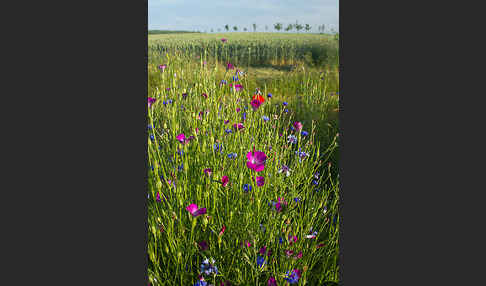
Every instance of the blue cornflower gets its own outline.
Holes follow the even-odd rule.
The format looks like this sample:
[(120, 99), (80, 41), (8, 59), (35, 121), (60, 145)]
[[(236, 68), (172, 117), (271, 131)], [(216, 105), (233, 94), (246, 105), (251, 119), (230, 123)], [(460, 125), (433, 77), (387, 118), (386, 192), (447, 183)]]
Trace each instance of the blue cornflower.
[(284, 109), (284, 112), (288, 113), (290, 111), (288, 109)]
[(154, 171), (154, 167), (152, 166), (150, 166), (152, 171)]
[(259, 267), (263, 267), (266, 262), (265, 258), (261, 256), (257, 256), (257, 264)]
[(172, 104), (173, 100), (171, 99), (169, 99), (168, 102), (170, 104)]
[(264, 115), (263, 114), (262, 118), (265, 122), (269, 120), (269, 117), (268, 117)]
[(183, 150), (178, 150), (177, 154), (178, 153), (181, 157), (184, 153), (184, 151)]
[(284, 101), (282, 104), (285, 106), (289, 105), (287, 104), (289, 103)]
[(320, 172), (316, 172), (314, 175), (314, 178), (319, 179), (320, 174), (318, 173)]
[(238, 76), (233, 76), (233, 81), (238, 81), (238, 79), (239, 81)]
[(270, 93), (268, 93), (267, 97), (270, 98), (272, 98), (272, 94)]
[(167, 101), (163, 101), (163, 104), (166, 105), (167, 105)]
[(194, 286), (207, 286), (207, 282), (202, 280), (200, 280), (193, 285)]
[(229, 159), (233, 159), (237, 157), (237, 153), (229, 153), (228, 156)]
[(214, 259), (212, 257), (211, 259), (211, 263), (207, 258), (202, 262), (201, 267), (201, 272), (207, 275), (212, 274), (210, 273), (218, 274), (218, 270), (214, 263), (215, 263)]
[(281, 237), (279, 237), (279, 244), (282, 244), (283, 242), (283, 238)]
[(152, 133), (150, 136), (150, 138), (152, 141), (156, 139), (154, 137)]
[(295, 128), (292, 126), (290, 126), (291, 130), (294, 131), (295, 131)]
[(226, 129), (225, 131), (227, 134), (232, 133), (232, 130), (230, 129)]
[(220, 149), (219, 143), (215, 143), (213, 147), (215, 151), (219, 151)]
[(299, 148), (299, 151), (295, 151), (295, 152), (299, 157), (299, 162), (303, 161), (301, 160), (304, 159), (309, 156), (309, 154), (305, 152), (303, 152), (302, 153), (301, 148)]
[(303, 136), (307, 136), (308, 134), (308, 132), (306, 131), (301, 131), (301, 135)]
[(286, 274), (287, 276), (288, 277), (283, 279), (287, 280), (290, 284), (298, 283), (298, 281), (300, 277), (300, 271), (296, 269), (294, 269), (290, 274), (288, 270)]
[(247, 192), (251, 191), (252, 187), (251, 185), (245, 184), (243, 185), (243, 189), (246, 193)]
[(297, 142), (297, 137), (293, 135), (289, 135), (288, 138), (288, 142), (292, 144), (296, 144)]
[(245, 120), (246, 118), (246, 113), (245, 111), (242, 115), (242, 119)]
[(152, 125), (149, 124), (148, 126), (148, 130), (152, 130), (153, 129)]
[(301, 199), (297, 197), (293, 199), (295, 200), (293, 201), (297, 202), (297, 203), (301, 201)]
[(183, 163), (178, 167), (178, 171), (182, 171), (183, 169)]
[(317, 180), (313, 180), (312, 183), (312, 184), (317, 185), (318, 185), (318, 181)]

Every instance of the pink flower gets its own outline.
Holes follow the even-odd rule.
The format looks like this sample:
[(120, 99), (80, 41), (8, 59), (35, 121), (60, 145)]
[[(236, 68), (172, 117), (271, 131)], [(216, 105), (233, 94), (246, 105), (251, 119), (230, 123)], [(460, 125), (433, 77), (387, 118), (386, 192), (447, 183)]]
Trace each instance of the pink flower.
[(294, 243), (295, 242), (297, 242), (298, 238), (295, 236), (289, 235), (289, 241), (290, 245)]
[(274, 277), (270, 277), (268, 280), (268, 281), (267, 285), (270, 286), (277, 286), (276, 279)]
[(163, 71), (165, 70), (167, 66), (164, 64), (160, 65), (159, 64), (159, 69)]
[(148, 97), (148, 105), (149, 109), (152, 105), (152, 104), (156, 102), (156, 99), (151, 97)]
[(219, 236), (223, 235), (226, 228), (224, 224), (223, 226), (220, 232), (219, 231)]
[(227, 69), (230, 70), (234, 69), (234, 66), (230, 63), (228, 61), (227, 65)]
[(288, 257), (292, 256), (294, 252), (291, 250), (286, 250), (285, 252), (287, 256)]
[(205, 98), (207, 98), (208, 97), (206, 93), (204, 93), (201, 95)]
[[(265, 167), (265, 163), (267, 157), (265, 153), (261, 151), (255, 151), (255, 148), (253, 152), (251, 151), (247, 153), (247, 167), (257, 172), (263, 171)], [(262, 178), (264, 177), (259, 177)], [(258, 182), (258, 177), (257, 180)]]
[(296, 121), (296, 122), (293, 123), (294, 128), (298, 131), (299, 131), (301, 130), (303, 126), (301, 122)]
[(196, 217), (203, 214), (206, 214), (206, 208), (198, 208), (197, 204), (190, 204), (190, 205), (186, 207), (186, 210), (190, 212), (193, 217)]
[(243, 90), (243, 86), (240, 84), (235, 84), (235, 86), (234, 86), (236, 91), (238, 92), (239, 91)]
[(176, 138), (179, 142), (184, 143), (185, 143), (186, 139), (185, 135), (182, 133), (178, 135), (177, 134)]
[(224, 44), (227, 40), (226, 38), (221, 38), (221, 40)]
[(223, 187), (226, 187), (229, 182), (229, 178), (227, 176), (223, 176), (222, 179), (222, 183)]
[(257, 186), (260, 187), (264, 185), (264, 177), (256, 177)]
[(245, 244), (247, 247), (251, 247), (251, 243), (249, 241), (245, 240)]
[(301, 250), (294, 258), (294, 259), (298, 259), (302, 258), (303, 255)]

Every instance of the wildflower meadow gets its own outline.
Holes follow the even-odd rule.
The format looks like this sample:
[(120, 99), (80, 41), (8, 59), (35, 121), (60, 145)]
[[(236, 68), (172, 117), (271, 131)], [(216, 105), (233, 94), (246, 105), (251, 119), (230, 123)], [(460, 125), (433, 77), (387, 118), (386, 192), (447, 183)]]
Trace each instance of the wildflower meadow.
[[(193, 34), (149, 35), (148, 94), (148, 123), (147, 130), (148, 152), (148, 273), (150, 285), (335, 285), (339, 280), (339, 218), (338, 207), (339, 197), (338, 146), (339, 81), (337, 51), (337, 36), (285, 34), (285, 40), (271, 37), (245, 38), (231, 34)], [(314, 62), (301, 55), (307, 44)], [(320, 56), (321, 49), (327, 56)]]

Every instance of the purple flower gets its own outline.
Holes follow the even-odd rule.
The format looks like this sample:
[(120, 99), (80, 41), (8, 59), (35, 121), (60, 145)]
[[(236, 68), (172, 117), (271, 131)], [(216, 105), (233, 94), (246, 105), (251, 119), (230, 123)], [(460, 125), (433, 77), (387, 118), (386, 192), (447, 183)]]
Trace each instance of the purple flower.
[(260, 187), (264, 185), (264, 177), (256, 177), (257, 186)]
[(208, 249), (208, 245), (206, 241), (202, 241), (198, 243), (198, 245), (201, 251), (204, 251)]
[(220, 86), (228, 84), (227, 83), (227, 81), (223, 79), (222, 81), (221, 79)]
[(223, 176), (222, 179), (222, 183), (223, 187), (226, 187), (229, 182), (229, 178), (227, 176)]
[(207, 258), (202, 262), (201, 267), (201, 272), (207, 275), (209, 275), (213, 273), (216, 274), (218, 274), (218, 270), (215, 264), (215, 262), (213, 258), (211, 258), (211, 262)]
[(279, 172), (277, 173), (281, 173), (284, 172), (286, 174), (287, 178), (290, 174), (291, 169), (287, 166), (286, 165), (282, 165), (281, 169), (277, 171)]
[(263, 267), (266, 262), (265, 258), (261, 256), (257, 256), (257, 264), (259, 267)]
[(148, 97), (148, 105), (149, 109), (152, 105), (152, 104), (156, 102), (156, 99), (151, 97)]
[(303, 136), (307, 136), (308, 134), (308, 132), (306, 131), (301, 131), (301, 135)]
[(268, 281), (267, 285), (270, 286), (277, 286), (276, 279), (274, 277), (270, 277), (268, 280)]
[(224, 44), (227, 40), (226, 38), (221, 38), (221, 40)]
[(250, 103), (253, 109), (256, 110), (260, 107), (261, 103), (258, 99), (255, 99), (250, 102), (252, 103)]
[(230, 153), (227, 155), (229, 159), (235, 159), (237, 157), (237, 153)]
[(212, 172), (212, 169), (210, 168), (206, 168), (205, 170), (204, 168), (204, 173), (209, 176), (211, 176)]
[(232, 130), (230, 129), (225, 129), (225, 131), (227, 134), (232, 133)]
[(208, 97), (206, 93), (202, 93), (202, 95), (205, 99), (206, 98)]
[(237, 130), (243, 129), (244, 127), (242, 123), (236, 123), (238, 124), (234, 124), (233, 127)]
[(297, 137), (293, 135), (289, 135), (288, 138), (288, 142), (292, 144), (296, 144), (297, 142)]
[(243, 86), (240, 84), (235, 84), (235, 86), (234, 86), (236, 91), (238, 92), (239, 91), (243, 90)]
[(158, 68), (163, 71), (165, 70), (167, 66), (164, 64), (160, 65), (159, 64)]
[(244, 184), (243, 187), (244, 192), (248, 192), (251, 191), (252, 188), (251, 185), (247, 184)]
[(247, 163), (247, 167), (257, 172), (263, 171), (265, 167), (265, 163), (267, 157), (265, 153), (260, 151), (255, 151), (255, 148), (252, 153), (252, 151), (251, 151), (247, 153), (247, 159), (248, 159)]
[(193, 217), (196, 217), (203, 214), (206, 214), (206, 208), (198, 208), (197, 204), (190, 204), (190, 205), (186, 207), (186, 210), (190, 212)]
[(264, 115), (263, 114), (262, 118), (265, 122), (269, 120), (269, 117), (268, 117)]
[(234, 69), (234, 66), (230, 63), (228, 61), (227, 66), (227, 70), (231, 70)]

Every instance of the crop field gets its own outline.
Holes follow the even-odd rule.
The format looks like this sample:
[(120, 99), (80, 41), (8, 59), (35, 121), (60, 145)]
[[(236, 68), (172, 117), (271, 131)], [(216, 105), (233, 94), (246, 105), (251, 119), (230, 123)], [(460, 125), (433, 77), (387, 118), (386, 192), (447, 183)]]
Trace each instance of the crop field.
[(259, 33), (195, 34), (197, 33), (149, 35), (148, 82), (148, 245), (148, 272), (150, 285), (336, 285), (339, 281), (339, 215), (338, 130), (339, 96), (338, 39), (335, 35)]

